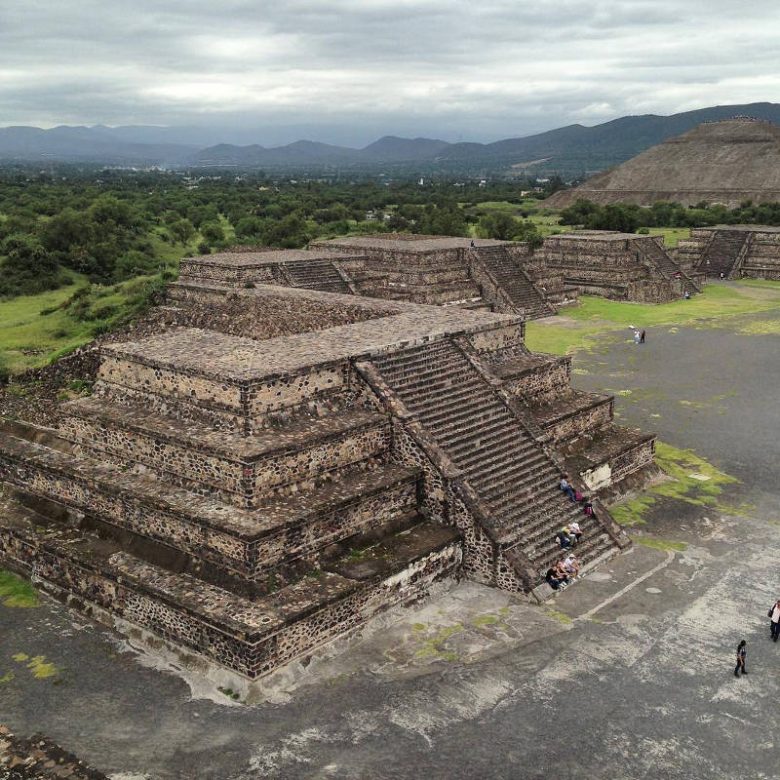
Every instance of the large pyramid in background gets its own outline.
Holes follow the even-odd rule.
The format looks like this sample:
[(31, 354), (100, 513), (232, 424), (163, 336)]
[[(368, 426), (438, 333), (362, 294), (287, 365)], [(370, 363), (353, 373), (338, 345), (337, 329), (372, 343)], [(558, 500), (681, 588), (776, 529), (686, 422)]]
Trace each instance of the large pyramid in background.
[(780, 201), (780, 126), (768, 122), (745, 117), (737, 117), (723, 121), (706, 123), (651, 148), (615, 168), (590, 178), (577, 188), (556, 193), (544, 202), (547, 207), (560, 208), (570, 205), (580, 198), (603, 204), (621, 202), (648, 206), (657, 201), (677, 201), (689, 206), (702, 201), (736, 207), (743, 201), (763, 202)]

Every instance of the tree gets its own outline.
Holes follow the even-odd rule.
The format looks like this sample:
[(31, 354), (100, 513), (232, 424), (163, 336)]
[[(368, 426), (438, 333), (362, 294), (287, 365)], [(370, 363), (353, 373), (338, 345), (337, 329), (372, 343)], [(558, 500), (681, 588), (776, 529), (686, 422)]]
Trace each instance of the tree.
[(222, 225), (218, 222), (209, 222), (201, 225), (201, 233), (204, 239), (211, 245), (225, 241), (225, 234)]
[(170, 232), (179, 243), (183, 244), (187, 244), (190, 239), (194, 236), (195, 232), (194, 226), (192, 224), (188, 219), (184, 218), (172, 223), (169, 227)]
[(504, 211), (493, 211), (481, 217), (479, 220), (477, 229), (478, 235), (484, 238), (491, 238), (501, 240), (510, 240), (519, 230), (520, 223), (510, 214)]

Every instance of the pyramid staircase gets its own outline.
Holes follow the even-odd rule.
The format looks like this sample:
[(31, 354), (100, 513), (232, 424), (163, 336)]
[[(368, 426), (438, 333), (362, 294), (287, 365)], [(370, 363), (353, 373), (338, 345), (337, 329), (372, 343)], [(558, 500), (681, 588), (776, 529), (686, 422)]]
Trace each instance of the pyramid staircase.
[(332, 261), (325, 259), (312, 259), (285, 263), (284, 268), (293, 286), (307, 289), (346, 294), (351, 294), (352, 290)]
[(728, 279), (735, 271), (741, 256), (746, 252), (753, 237), (752, 233), (748, 231), (717, 230), (713, 234), (702, 254), (697, 270), (709, 276), (719, 278), (721, 273)]
[(514, 309), (528, 319), (547, 316), (555, 314), (555, 310), (547, 301), (545, 297), (536, 287), (530, 277), (504, 247), (500, 246), (493, 247), (481, 247), (478, 254), (472, 252), (472, 261), (480, 262), (511, 301)]
[(600, 520), (584, 515), (580, 506), (570, 501), (558, 488), (562, 472), (549, 453), (514, 413), (457, 345), (444, 340), (406, 349), (372, 359), (382, 379), (463, 474), (466, 482), (475, 492), (485, 509), (489, 536), (498, 542), (504, 552), (521, 552), (521, 565), (530, 564), (532, 581), (538, 582), (551, 564), (561, 556), (555, 534), (563, 525), (575, 519), (580, 522), (585, 534), (576, 552), (585, 565), (616, 548), (617, 544)]
[(701, 288), (659, 244), (654, 240), (639, 241), (640, 254), (654, 267), (659, 271), (663, 278), (668, 279), (680, 278), (682, 282), (683, 290), (687, 290), (690, 294), (701, 292)]

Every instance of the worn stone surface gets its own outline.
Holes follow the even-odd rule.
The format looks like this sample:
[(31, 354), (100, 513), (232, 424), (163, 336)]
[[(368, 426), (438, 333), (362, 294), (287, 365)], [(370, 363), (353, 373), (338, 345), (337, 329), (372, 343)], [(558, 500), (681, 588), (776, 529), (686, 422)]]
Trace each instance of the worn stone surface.
[[(394, 605), (419, 599), (438, 580), (463, 574), (506, 590), (532, 592), (558, 552), (553, 533), (566, 517), (583, 514), (557, 488), (564, 466), (554, 444), (607, 426), (612, 418), (610, 401), (568, 391), (568, 363), (530, 355), (524, 345), (522, 316), (370, 299), (271, 284), (231, 290), (202, 280), (176, 285), (160, 333), (103, 344), (92, 395), (64, 403), (57, 430), (6, 422), (0, 444), (0, 479), (14, 489), (3, 499), (6, 517), (0, 524), (0, 553), (7, 565), (37, 578), (54, 595), (102, 620), (121, 619), (170, 643), (183, 657), (194, 652), (250, 679), (260, 677)], [(603, 509), (595, 517), (582, 517), (582, 560), (589, 565), (629, 543)], [(228, 267), (274, 269), (272, 252), (224, 257)], [(485, 262), (486, 273), (508, 276), (501, 256)], [(202, 328), (180, 327), (190, 310)], [(530, 408), (530, 399), (546, 399), (545, 411)], [(429, 258), (437, 274), (447, 258)], [(245, 306), (252, 314), (225, 324)], [(446, 254), (453, 242), (431, 239)], [(489, 241), (483, 250), (505, 249)]]

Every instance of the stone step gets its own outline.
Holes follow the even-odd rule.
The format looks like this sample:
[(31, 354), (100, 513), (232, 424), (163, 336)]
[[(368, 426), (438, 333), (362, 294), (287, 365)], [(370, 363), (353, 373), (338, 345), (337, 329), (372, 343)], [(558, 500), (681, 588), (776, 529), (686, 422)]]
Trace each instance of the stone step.
[(412, 407), (413, 411), (417, 412), (424, 423), (436, 428), (465, 419), (477, 418), (490, 411), (483, 397), (472, 395), (467, 401), (459, 398), (452, 401), (446, 397), (442, 398), (439, 402), (422, 412), (417, 407)]
[(254, 507), (261, 497), (284, 489), (293, 490), (317, 480), (329, 479), (334, 474), (387, 453), (390, 442), (390, 425), (387, 416), (377, 412), (357, 409), (319, 418), (296, 420), (282, 428), (247, 436), (217, 431), (196, 421), (184, 421), (150, 412), (142, 407), (117, 405), (105, 399), (90, 397), (63, 404), (60, 428), (63, 436), (76, 442), (93, 455), (106, 454), (123, 462), (144, 464), (184, 486), (215, 491), (223, 499), (244, 507)]
[(526, 490), (530, 487), (532, 491), (532, 501), (524, 500), (520, 501), (516, 492), (506, 491), (499, 495), (487, 500), (499, 525), (506, 525), (519, 511), (526, 516), (529, 523), (544, 516), (568, 517), (576, 507), (574, 503), (569, 501), (559, 490), (557, 484), (553, 485), (535, 480), (530, 484), (524, 485), (522, 489)]
[(540, 504), (545, 500), (545, 494), (551, 490), (550, 483), (556, 478), (557, 474), (552, 464), (542, 462), (520, 478), (510, 483), (486, 484), (479, 490), (484, 499), (495, 511), (503, 516), (517, 510), (527, 513), (540, 508)]
[(446, 425), (437, 425), (434, 434), (449, 447), (453, 445), (457, 445), (466, 440), (470, 440), (488, 425), (492, 426), (500, 424), (511, 426), (512, 419), (508, 411), (504, 407), (497, 408), (492, 406), (481, 411), (479, 415), (463, 420), (458, 420)]
[(538, 480), (539, 476), (554, 469), (547, 458), (542, 454), (538, 454), (535, 460), (511, 461), (498, 462), (491, 468), (476, 467), (466, 473), (469, 480), (479, 491), (484, 493), (487, 500), (498, 491), (511, 487), (515, 488), (519, 494), (524, 490), (524, 486)]
[(581, 505), (575, 507), (576, 511), (571, 511), (560, 517), (538, 518), (524, 527), (524, 550), (528, 553), (548, 547), (551, 542), (555, 542), (555, 534), (569, 523), (575, 521), (579, 524), (585, 536), (595, 530), (603, 532), (603, 528), (594, 516), (588, 516), (584, 514)]
[(360, 569), (354, 565), (351, 577), (328, 571), (317, 571), (273, 593), (252, 600), (184, 573), (171, 571), (122, 551), (72, 527), (42, 528), (23, 515), (4, 512), (0, 524), (0, 557), (15, 568), (25, 571), (35, 570), (36, 580), (52, 593), (70, 596), (93, 615), (115, 616), (161, 636), (190, 653), (194, 651), (250, 679), (258, 678), (334, 637), (369, 620), (377, 611), (424, 596), (432, 583), (457, 571), (462, 555), (460, 540), (452, 530), (420, 524), (403, 539), (389, 540), (386, 547)]
[(435, 391), (427, 397), (419, 399), (413, 398), (409, 398), (406, 402), (407, 406), (414, 409), (417, 414), (424, 414), (441, 407), (443, 394), (446, 393), (445, 404), (455, 404), (461, 402), (465, 402), (473, 398), (476, 392), (483, 389), (484, 385), (476, 380), (472, 380), (442, 390), (442, 395)]
[(108, 463), (74, 455), (10, 436), (0, 439), (0, 479), (134, 533), (144, 535), (219, 566), (244, 579), (254, 579), (265, 569), (311, 554), (336, 541), (367, 530), (388, 517), (416, 506), (419, 470), (389, 465), (341, 476), (339, 480), (290, 496), (267, 498), (253, 510), (243, 510), (141, 474), (116, 469)]
[(394, 572), (405, 569), (413, 562), (429, 554), (451, 545), (460, 543), (460, 535), (456, 528), (440, 525), (426, 520), (421, 516), (417, 516), (417, 522), (409, 527), (362, 547), (355, 547), (339, 558), (322, 564), (324, 570), (336, 573), (348, 578), (361, 581), (385, 577)]
[(518, 442), (513, 433), (509, 433), (503, 443), (499, 445), (487, 445), (475, 444), (473, 448), (468, 455), (463, 454), (465, 450), (449, 452), (453, 458), (467, 473), (474, 469), (479, 469), (486, 473), (498, 465), (516, 463), (523, 463), (529, 465), (538, 459), (546, 459), (546, 455), (540, 451), (535, 442), (530, 441), (523, 443)]
[[(599, 557), (609, 549), (616, 546), (607, 533), (599, 533), (588, 538), (584, 538), (571, 550), (579, 560), (582, 567), (592, 560)], [(557, 549), (548, 550), (532, 559), (532, 563), (536, 569), (540, 578), (544, 577), (547, 569), (559, 560), (565, 557), (568, 552), (560, 549), (556, 544)]]

